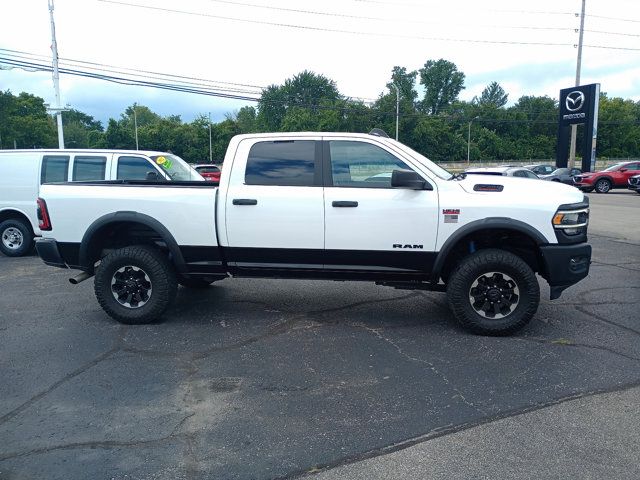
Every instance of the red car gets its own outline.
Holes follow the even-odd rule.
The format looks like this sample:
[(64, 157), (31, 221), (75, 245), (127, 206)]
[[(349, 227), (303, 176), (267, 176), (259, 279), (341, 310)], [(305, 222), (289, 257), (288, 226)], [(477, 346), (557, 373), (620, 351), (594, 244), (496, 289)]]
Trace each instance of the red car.
[(604, 170), (596, 172), (589, 172), (583, 173), (574, 177), (574, 185), (584, 191), (589, 192), (594, 190), (598, 193), (605, 193), (614, 188), (627, 188), (629, 178), (640, 173), (640, 162), (629, 162), (621, 163), (611, 166)]
[(194, 169), (204, 178), (208, 181), (219, 182), (221, 174), (221, 169), (219, 166), (211, 164), (199, 164), (194, 166)]

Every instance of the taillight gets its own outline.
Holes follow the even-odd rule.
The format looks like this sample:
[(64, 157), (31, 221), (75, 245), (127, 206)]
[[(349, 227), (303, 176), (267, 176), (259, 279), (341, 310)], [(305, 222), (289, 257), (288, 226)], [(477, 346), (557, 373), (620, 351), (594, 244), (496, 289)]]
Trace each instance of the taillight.
[(37, 217), (39, 222), (39, 226), (40, 230), (47, 231), (52, 230), (52, 227), (46, 203), (44, 199), (38, 197), (37, 202)]

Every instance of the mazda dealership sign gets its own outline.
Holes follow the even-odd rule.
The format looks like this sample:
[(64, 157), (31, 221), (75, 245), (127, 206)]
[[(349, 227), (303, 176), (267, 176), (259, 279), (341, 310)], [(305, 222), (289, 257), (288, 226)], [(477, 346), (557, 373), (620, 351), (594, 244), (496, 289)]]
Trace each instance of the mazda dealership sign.
[(582, 171), (593, 171), (595, 163), (598, 110), (600, 84), (581, 85), (560, 90), (559, 113), (559, 122), (556, 165), (560, 167), (566, 167), (568, 159), (569, 135), (569, 126), (573, 124), (585, 124), (585, 129), (582, 145), (577, 145), (577, 150), (582, 158)]

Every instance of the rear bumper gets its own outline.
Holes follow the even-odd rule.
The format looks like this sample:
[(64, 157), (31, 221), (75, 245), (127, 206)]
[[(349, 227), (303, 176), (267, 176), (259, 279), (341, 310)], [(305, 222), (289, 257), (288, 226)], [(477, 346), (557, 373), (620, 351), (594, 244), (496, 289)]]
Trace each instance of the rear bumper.
[(62, 268), (69, 268), (60, 254), (56, 240), (51, 238), (40, 238), (36, 240), (36, 249), (38, 254), (45, 264)]
[(570, 245), (546, 245), (540, 247), (544, 266), (543, 276), (549, 284), (551, 289), (550, 296), (551, 300), (559, 298), (562, 292), (567, 288), (585, 278), (588, 274), (591, 261), (591, 255), (592, 251), (591, 246), (585, 243)]

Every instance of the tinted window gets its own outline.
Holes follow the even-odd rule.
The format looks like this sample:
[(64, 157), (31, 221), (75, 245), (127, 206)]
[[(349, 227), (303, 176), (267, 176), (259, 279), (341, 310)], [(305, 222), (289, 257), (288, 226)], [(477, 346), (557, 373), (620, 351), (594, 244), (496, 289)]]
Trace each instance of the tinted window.
[(626, 166), (627, 169), (633, 171), (640, 170), (640, 164), (636, 163), (634, 163)]
[(571, 169), (570, 174), (572, 176), (581, 174), (581, 170), (579, 169), (573, 168), (575, 169)]
[(304, 141), (258, 142), (250, 148), (245, 174), (245, 183), (249, 185), (309, 186), (314, 186), (315, 160), (315, 141)]
[(73, 173), (73, 181), (85, 181), (104, 180), (105, 178), (106, 164), (107, 158), (105, 157), (89, 156), (77, 156), (74, 158)]
[(525, 177), (529, 178), (536, 179), (538, 178), (536, 174), (532, 172), (528, 171), (524, 171), (523, 174), (524, 172)]
[(68, 168), (70, 157), (68, 156), (44, 156), (42, 162), (41, 179), (41, 183), (58, 182), (66, 182), (68, 179)]
[(514, 173), (513, 171), (513, 176), (517, 177), (521, 177), (526, 178), (527, 175), (526, 174), (524, 171), (515, 171)]
[(408, 166), (396, 157), (379, 147), (368, 143), (349, 141), (330, 141), (331, 167), (334, 186), (374, 188), (391, 188), (391, 177), (393, 170), (401, 169), (412, 170)]
[(117, 175), (117, 180), (146, 180), (148, 172), (157, 172), (157, 171), (148, 160), (140, 157), (130, 156), (120, 156), (118, 160)]

